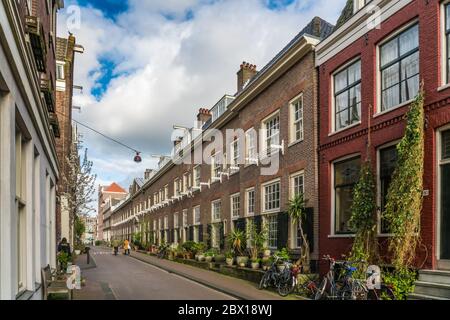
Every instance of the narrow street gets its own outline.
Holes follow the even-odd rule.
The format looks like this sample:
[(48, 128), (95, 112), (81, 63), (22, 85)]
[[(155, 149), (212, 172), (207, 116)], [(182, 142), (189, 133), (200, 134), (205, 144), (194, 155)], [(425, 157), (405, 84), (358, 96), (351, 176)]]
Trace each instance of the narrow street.
[(83, 271), (83, 276), (86, 280), (87, 284), (91, 281), (108, 284), (116, 300), (230, 300), (234, 298), (201, 285), (189, 280), (167, 272), (128, 256), (121, 254), (117, 256), (112, 255), (109, 249), (92, 247), (91, 254), (95, 260), (97, 267)]

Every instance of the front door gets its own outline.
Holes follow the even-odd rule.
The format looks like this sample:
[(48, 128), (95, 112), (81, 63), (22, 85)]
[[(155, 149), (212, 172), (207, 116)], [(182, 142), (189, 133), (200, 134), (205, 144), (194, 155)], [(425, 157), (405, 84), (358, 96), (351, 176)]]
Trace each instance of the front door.
[(446, 130), (441, 133), (440, 158), (439, 168), (440, 172), (440, 238), (440, 260), (447, 260), (440, 265), (446, 265), (445, 269), (448, 267), (450, 260), (450, 130)]

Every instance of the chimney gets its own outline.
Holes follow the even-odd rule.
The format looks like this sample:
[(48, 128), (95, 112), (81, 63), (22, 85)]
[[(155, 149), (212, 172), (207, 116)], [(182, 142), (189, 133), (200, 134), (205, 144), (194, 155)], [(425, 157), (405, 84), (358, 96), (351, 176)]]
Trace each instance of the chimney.
[(209, 110), (209, 109), (204, 108), (200, 108), (197, 117), (197, 121), (201, 123), (202, 125), (208, 121), (212, 116), (210, 111)]
[(257, 71), (256, 69), (256, 65), (253, 65), (244, 61), (240, 66), (240, 70), (237, 73), (237, 89), (238, 93), (242, 91), (247, 82), (256, 75)]
[(146, 169), (145, 173), (144, 174), (144, 178), (145, 180), (149, 179), (149, 178), (153, 172), (153, 170), (151, 169)]

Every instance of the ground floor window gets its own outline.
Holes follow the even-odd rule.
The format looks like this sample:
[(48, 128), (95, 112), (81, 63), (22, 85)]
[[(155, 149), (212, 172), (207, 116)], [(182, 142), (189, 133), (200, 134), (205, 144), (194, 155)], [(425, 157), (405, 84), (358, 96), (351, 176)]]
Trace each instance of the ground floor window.
[(220, 233), (221, 231), (220, 224), (213, 224), (211, 228), (211, 246), (214, 248), (220, 248), (221, 237)]
[(198, 242), (199, 242), (199, 226), (194, 226), (193, 233), (194, 238), (193, 241)]
[(380, 206), (381, 210), (380, 233), (386, 234), (390, 232), (388, 224), (383, 214), (386, 206), (388, 191), (397, 162), (398, 155), (396, 146), (393, 146), (381, 149), (379, 153), (379, 176)]
[(334, 211), (335, 219), (335, 233), (340, 234), (350, 233), (352, 232), (349, 225), (349, 221), (351, 217), (351, 208), (353, 200), (353, 189), (359, 178), (360, 166), (360, 157), (357, 157), (341, 161), (334, 163), (334, 204), (335, 210)]
[(450, 130), (447, 130), (441, 133), (440, 168), (440, 259), (450, 260)]

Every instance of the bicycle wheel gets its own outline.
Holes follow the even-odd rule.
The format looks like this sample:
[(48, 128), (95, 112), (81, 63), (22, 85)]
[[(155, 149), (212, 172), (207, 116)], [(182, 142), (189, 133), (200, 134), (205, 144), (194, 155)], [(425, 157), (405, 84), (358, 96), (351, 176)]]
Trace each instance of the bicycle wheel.
[(380, 290), (377, 290), (377, 296), (378, 300), (396, 300), (396, 298), (392, 288), (384, 284), (382, 284)]
[(259, 289), (261, 290), (267, 288), (267, 285), (270, 277), (270, 273), (268, 272), (266, 272), (262, 277), (259, 284)]
[(315, 292), (314, 300), (320, 300), (325, 297), (324, 296), (327, 284), (327, 278), (325, 277), (320, 284), (316, 293)]
[(293, 277), (288, 277), (290, 278), (286, 281), (282, 281), (278, 284), (277, 289), (279, 295), (284, 297), (288, 295), (293, 292), (294, 288), (294, 284), (295, 282)]

